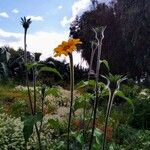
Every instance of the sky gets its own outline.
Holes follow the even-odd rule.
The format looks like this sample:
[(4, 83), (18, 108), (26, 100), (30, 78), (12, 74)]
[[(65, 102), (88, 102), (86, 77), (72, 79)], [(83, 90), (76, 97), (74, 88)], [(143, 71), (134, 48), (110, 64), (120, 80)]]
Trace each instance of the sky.
[[(0, 46), (7, 45), (16, 49), (23, 46), (23, 28), (20, 22), (22, 17), (31, 18), (32, 22), (28, 31), (27, 40), (27, 50), (33, 53), (36, 52), (41, 52), (42, 54), (41, 59), (44, 60), (49, 57), (54, 55), (53, 49), (59, 44), (63, 41), (69, 39), (69, 26), (71, 22), (75, 19), (76, 15), (80, 16), (86, 11), (90, 9), (91, 5), (91, 0), (0, 0)], [(81, 53), (74, 52), (74, 60), (75, 64), (78, 64), (83, 66), (87, 66), (86, 62), (81, 58)], [(62, 56), (57, 60), (64, 60), (69, 61), (69, 58)], [(99, 0), (99, 2), (104, 2), (108, 3), (110, 0)]]

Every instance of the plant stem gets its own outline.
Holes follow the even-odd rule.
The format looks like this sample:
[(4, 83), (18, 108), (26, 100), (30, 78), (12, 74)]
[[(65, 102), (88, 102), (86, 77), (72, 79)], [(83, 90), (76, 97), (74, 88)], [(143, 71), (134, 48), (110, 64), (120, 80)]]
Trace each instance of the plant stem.
[[(34, 93), (34, 114), (33, 115), (37, 114), (36, 113), (36, 79), (35, 72), (35, 68), (33, 68), (33, 79)], [(42, 150), (41, 140), (40, 136), (41, 126), (40, 126), (39, 130), (37, 124), (38, 123), (35, 123), (35, 127), (37, 135), (39, 146), (39, 150)], [(43, 119), (42, 118), (42, 120), (43, 120)]]
[(103, 143), (102, 150), (105, 150), (106, 144), (107, 131), (108, 121), (112, 106), (115, 95), (115, 91), (112, 92), (109, 88), (109, 98), (106, 112), (105, 123), (104, 132), (103, 139)]
[(99, 79), (100, 63), (101, 54), (102, 48), (102, 41), (104, 37), (104, 32), (106, 27), (103, 27), (101, 33), (101, 37), (102, 38), (98, 39), (98, 34), (96, 30), (94, 28), (93, 30), (95, 33), (95, 37), (97, 41), (98, 50), (97, 59), (96, 74), (95, 78), (96, 82), (96, 86), (95, 91), (96, 93), (95, 94), (96, 96), (94, 105), (94, 109), (93, 112), (94, 110), (93, 119), (92, 129), (91, 136), (89, 146), (89, 150), (91, 150), (93, 141), (93, 137), (95, 128), (96, 120), (96, 116), (98, 104), (99, 96), (99, 89), (98, 85)]
[(90, 141), (89, 148), (89, 150), (91, 150), (92, 146), (93, 138), (94, 132), (96, 121), (96, 115), (98, 103), (99, 98), (98, 93), (99, 95), (98, 90), (98, 84), (96, 84), (96, 97), (94, 105), (94, 110), (93, 114), (94, 112), (93, 116), (93, 120), (92, 129)]
[[(25, 68), (26, 82), (26, 84), (28, 92), (29, 101), (31, 112), (32, 114), (34, 112), (32, 104), (31, 92), (30, 91), (29, 84), (29, 80), (27, 68)], [(24, 32), (24, 54), (25, 64), (27, 64), (27, 53), (26, 46), (27, 48), (26, 40), (27, 30), (25, 27)]]
[(39, 147), (39, 150), (42, 150), (41, 138), (40, 137), (40, 132), (38, 128), (36, 123), (35, 122), (35, 127), (37, 135)]
[[(35, 111), (34, 113), (34, 107), (33, 109), (31, 94), (29, 86), (29, 79), (28, 72), (27, 68), (25, 68), (26, 82), (26, 86), (27, 86), (29, 101), (31, 110), (31, 114), (34, 115)], [(25, 64), (27, 64), (27, 53), (26, 46), (27, 48), (26, 40), (27, 30), (25, 27), (24, 34), (24, 52)], [(35, 122), (35, 127), (38, 139), (39, 146), (39, 150), (42, 150), (41, 139), (40, 138), (40, 134), (36, 123)]]
[(73, 108), (73, 98), (74, 84), (74, 71), (73, 62), (73, 58), (72, 54), (69, 55), (70, 61), (70, 86), (71, 94), (70, 109), (69, 113), (68, 128), (67, 143), (67, 150), (69, 150), (70, 142), (70, 132), (71, 120)]
[[(45, 94), (45, 90), (42, 91), (41, 104), (41, 109), (43, 115), (44, 113), (44, 102)], [(40, 124), (40, 128), (39, 130), (41, 133), (43, 122), (43, 117)]]
[(25, 65), (27, 62), (27, 52), (26, 48), (27, 46), (26, 41), (27, 29), (25, 27), (24, 32), (24, 53)]
[(83, 119), (82, 124), (83, 122), (83, 136), (85, 139), (85, 130), (86, 132), (85, 128), (85, 124), (86, 112), (86, 108), (84, 106), (83, 115)]
[(97, 48), (97, 45), (94, 49), (94, 43), (92, 41), (91, 50), (92, 48), (91, 55), (90, 62), (88, 76), (88, 81), (90, 78), (90, 76), (92, 68), (93, 60), (96, 48)]
[(92, 120), (93, 115), (93, 111), (94, 109), (92, 106), (92, 108), (89, 121), (87, 124), (86, 130), (88, 130), (89, 127)]
[(36, 114), (36, 81), (35, 72), (35, 68), (33, 68), (33, 79), (34, 93), (34, 114)]

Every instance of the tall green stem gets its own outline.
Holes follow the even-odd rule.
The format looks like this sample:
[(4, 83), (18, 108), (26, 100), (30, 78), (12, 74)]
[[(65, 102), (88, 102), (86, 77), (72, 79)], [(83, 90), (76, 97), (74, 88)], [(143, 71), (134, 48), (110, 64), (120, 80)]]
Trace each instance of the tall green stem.
[(115, 95), (115, 91), (111, 91), (109, 88), (109, 98), (106, 112), (105, 123), (104, 131), (103, 138), (103, 143), (102, 150), (105, 150), (106, 144), (107, 131), (108, 121), (112, 106)]
[(35, 69), (37, 68), (33, 68), (33, 80), (34, 94), (34, 114), (36, 114), (36, 80)]
[(90, 78), (90, 76), (92, 68), (93, 60), (95, 52), (96, 48), (97, 50), (97, 45), (94, 49), (94, 43), (92, 41), (91, 50), (91, 55), (89, 68), (88, 77), (88, 81)]
[[(96, 96), (96, 97), (94, 105), (93, 119), (92, 130), (90, 142), (89, 146), (89, 150), (91, 150), (92, 146), (94, 132), (96, 120), (96, 115), (98, 103), (99, 97), (99, 90), (98, 86), (99, 74), (100, 65), (99, 61), (98, 62), (97, 64), (99, 64), (99, 65), (97, 65), (96, 79), (96, 90), (95, 88), (96, 94), (95, 92)], [(101, 53), (99, 51), (98, 53), (99, 57)], [(101, 59), (97, 59), (99, 60)]]
[(38, 140), (39, 148), (39, 150), (42, 150), (42, 146), (41, 141), (40, 132), (36, 123), (35, 122), (35, 127)]
[[(28, 92), (29, 101), (31, 110), (31, 114), (34, 115), (35, 111), (32, 104), (31, 91), (30, 93), (29, 82), (28, 72), (27, 68), (25, 68), (26, 82), (26, 84)], [(27, 30), (25, 27), (24, 34), (24, 54), (25, 64), (27, 64), (27, 53), (26, 46), (27, 48), (26, 40)], [(41, 140), (40, 136), (40, 132), (39, 132), (37, 124), (35, 122), (35, 127), (37, 135), (39, 146), (39, 150), (42, 150)], [(34, 90), (35, 92), (35, 89)]]
[(99, 79), (100, 63), (101, 54), (102, 48), (102, 43), (104, 36), (104, 32), (106, 27), (102, 27), (101, 36), (100, 40), (99, 38), (98, 40), (98, 34), (96, 30), (94, 28), (93, 30), (95, 33), (95, 37), (97, 41), (98, 50), (97, 59), (96, 74), (95, 78), (96, 82), (95, 95), (96, 96), (94, 105), (93, 118), (92, 130), (91, 135), (89, 146), (89, 150), (91, 150), (93, 141), (93, 137), (95, 128), (96, 120), (96, 116), (98, 104), (99, 96), (99, 89), (98, 85)]
[(69, 55), (70, 61), (70, 88), (71, 94), (70, 109), (69, 113), (68, 128), (67, 143), (67, 150), (69, 150), (70, 142), (70, 133), (71, 121), (73, 109), (73, 98), (74, 84), (74, 69), (73, 62), (73, 58), (72, 54)]
[[(43, 86), (41, 92), (42, 95), (41, 100), (41, 111), (43, 115), (44, 113), (44, 106), (45, 92), (45, 86)], [(41, 133), (43, 123), (43, 119), (42, 119), (40, 125), (39, 130)]]
[[(34, 111), (32, 103), (31, 93), (29, 87), (29, 80), (27, 68), (25, 68), (26, 82), (27, 89), (28, 93), (29, 101), (31, 112), (32, 113), (34, 113)], [(27, 53), (26, 46), (27, 48), (26, 40), (27, 30), (25, 27), (24, 32), (24, 54), (25, 64), (27, 64)]]

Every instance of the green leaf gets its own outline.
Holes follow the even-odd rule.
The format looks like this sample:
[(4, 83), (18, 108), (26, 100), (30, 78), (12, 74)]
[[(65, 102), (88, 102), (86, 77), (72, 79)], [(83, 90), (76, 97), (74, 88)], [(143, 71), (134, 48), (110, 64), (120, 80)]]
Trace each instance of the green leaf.
[(33, 128), (36, 122), (37, 123), (39, 121), (41, 121), (43, 117), (43, 114), (39, 112), (37, 114), (33, 116), (33, 115), (28, 114), (24, 114), (26, 115), (24, 116), (20, 119), (24, 122), (23, 133), (25, 141), (26, 142), (28, 142), (28, 140), (31, 136), (33, 132)]
[(34, 117), (34, 124), (42, 120), (43, 118), (43, 114), (41, 112), (37, 112), (36, 115), (32, 116)]
[(48, 67), (42, 67), (39, 71), (39, 73), (44, 72), (48, 72), (57, 74), (62, 80), (62, 77), (60, 73), (54, 68)]
[(80, 144), (84, 144), (83, 133), (82, 135), (81, 133), (77, 135), (76, 139)]
[[(103, 137), (102, 134), (101, 130), (97, 128), (94, 129), (94, 134), (93, 135), (95, 139), (96, 143), (94, 144), (93, 145), (93, 150), (96, 149), (94, 150), (98, 150), (95, 148), (99, 147), (100, 149), (101, 142)], [(92, 131), (93, 130), (89, 130), (90, 134)]]
[(33, 63), (28, 63), (24, 65), (26, 66), (28, 71), (35, 67), (40, 67), (44, 66), (44, 64), (40, 64), (40, 63), (35, 62)]
[(103, 63), (106, 67), (108, 70), (109, 71), (110, 70), (109, 66), (108, 61), (104, 60), (100, 60), (100, 64)]
[(87, 93), (81, 96), (82, 97), (77, 98), (74, 104), (74, 110), (76, 111), (78, 109), (83, 108), (87, 108), (91, 106), (89, 102), (90, 100), (94, 98), (94, 95), (89, 93)]
[(74, 106), (74, 110), (76, 111), (78, 109), (86, 107), (85, 106), (85, 101), (82, 101), (76, 100)]
[(102, 132), (97, 128), (95, 128), (94, 133), (95, 139), (96, 137), (96, 141), (99, 145), (100, 144), (100, 140), (102, 136)]
[(134, 113), (134, 105), (131, 99), (125, 96), (123, 92), (119, 90), (116, 92), (116, 95), (126, 100), (128, 104), (130, 104), (132, 107)]
[(59, 149), (64, 150), (66, 149), (65, 146), (66, 146), (64, 141), (59, 141), (57, 146), (56, 149), (57, 150), (61, 150)]
[(77, 88), (83, 88), (88, 86), (95, 87), (95, 80), (92, 80), (84, 81), (83, 80), (81, 81), (77, 84)]
[(61, 94), (59, 89), (55, 87), (52, 87), (51, 89), (50, 87), (46, 93), (48, 96), (50, 94), (56, 97), (59, 97)]
[(49, 119), (48, 122), (50, 126), (50, 128), (57, 130), (60, 129), (61, 125), (59, 120), (57, 119)]
[(105, 30), (106, 26), (102, 26), (98, 27), (95, 27), (95, 31), (98, 32), (103, 32), (101, 31)]

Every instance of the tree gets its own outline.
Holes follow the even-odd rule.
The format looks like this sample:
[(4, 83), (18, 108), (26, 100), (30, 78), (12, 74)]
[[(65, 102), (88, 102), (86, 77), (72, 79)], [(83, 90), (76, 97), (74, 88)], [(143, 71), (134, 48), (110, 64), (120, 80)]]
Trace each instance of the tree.
[(3, 77), (7, 77), (8, 75), (8, 66), (7, 65), (10, 58), (10, 54), (7, 48), (8, 47), (1, 47), (0, 50), (0, 75)]
[[(82, 50), (82, 57), (90, 64), (91, 44), (89, 41), (93, 41), (94, 37), (93, 33), (91, 29), (96, 27), (103, 26), (107, 26), (105, 33), (105, 38), (103, 44), (103, 48), (102, 59), (107, 59), (110, 65), (111, 72), (114, 74), (126, 74), (133, 78), (138, 80), (146, 74), (150, 74), (150, 67), (146, 64), (150, 64), (150, 49), (150, 27), (149, 29), (150, 23), (150, 0), (117, 0), (117, 2), (112, 2), (112, 4), (108, 6), (105, 4), (98, 4), (96, 8), (84, 13), (78, 20), (78, 32), (69, 32), (73, 35), (71, 37), (80, 38), (83, 44), (78, 48)], [(96, 62), (94, 62), (93, 68), (95, 71), (95, 66)], [(95, 54), (94, 59), (95, 60), (97, 54)], [(104, 69), (101, 70), (106, 72)]]

